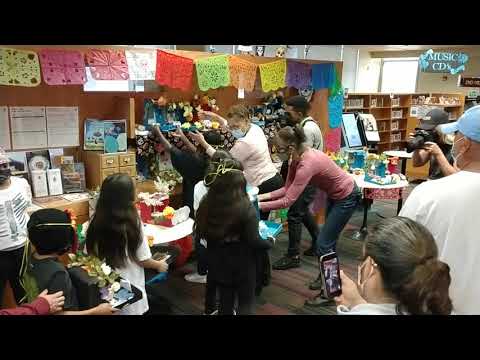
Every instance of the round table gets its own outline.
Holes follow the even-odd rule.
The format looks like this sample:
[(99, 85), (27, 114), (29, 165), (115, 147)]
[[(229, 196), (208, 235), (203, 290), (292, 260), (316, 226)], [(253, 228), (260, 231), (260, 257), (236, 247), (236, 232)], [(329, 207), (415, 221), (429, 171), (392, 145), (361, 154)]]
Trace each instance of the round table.
[(175, 241), (183, 238), (192, 234), (193, 230), (194, 220), (190, 218), (189, 219), (179, 224), (172, 227), (164, 227), (159, 225), (149, 224), (143, 224), (143, 232), (145, 237), (151, 236), (154, 238), (153, 245), (163, 244)]
[[(408, 180), (401, 180), (399, 183), (386, 185), (381, 185), (364, 181), (364, 175), (360, 175), (350, 174), (354, 179), (358, 187), (362, 190), (364, 199), (364, 206), (363, 221), (360, 230), (352, 235), (354, 239), (358, 240), (363, 239), (367, 232), (368, 208), (372, 204), (374, 199), (391, 199), (392, 190), (399, 190), (399, 202), (402, 197), (402, 192), (400, 191), (409, 185)], [(367, 193), (370, 190), (374, 190), (375, 195)], [(397, 215), (399, 211), (397, 208)]]
[[(405, 151), (393, 150), (389, 151), (385, 151), (384, 153), (386, 156), (393, 157), (397, 157), (402, 160), (401, 170), (401, 174), (405, 175), (406, 177), (406, 168), (407, 160), (412, 158), (413, 154), (414, 153), (409, 153)], [(401, 195), (398, 201), (397, 210), (397, 214), (399, 213), (403, 204), (403, 198)]]

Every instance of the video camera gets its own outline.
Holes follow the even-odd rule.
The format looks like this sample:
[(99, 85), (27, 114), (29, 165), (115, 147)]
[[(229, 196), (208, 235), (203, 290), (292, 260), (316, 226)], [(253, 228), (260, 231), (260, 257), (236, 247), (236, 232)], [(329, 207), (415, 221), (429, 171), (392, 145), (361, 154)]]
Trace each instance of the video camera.
[(407, 153), (410, 153), (418, 149), (424, 148), (423, 147), (426, 142), (437, 142), (438, 138), (438, 134), (433, 130), (428, 131), (426, 130), (420, 129), (416, 129), (416, 131), (414, 134), (412, 139), (408, 141), (406, 148), (407, 149)]

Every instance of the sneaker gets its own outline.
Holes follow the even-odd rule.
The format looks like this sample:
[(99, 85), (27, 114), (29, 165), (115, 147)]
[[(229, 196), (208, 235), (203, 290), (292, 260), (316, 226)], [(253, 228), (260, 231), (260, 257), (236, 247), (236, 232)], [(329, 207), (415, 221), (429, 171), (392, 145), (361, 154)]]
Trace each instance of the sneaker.
[(287, 270), (292, 268), (296, 268), (300, 267), (300, 259), (301, 258), (297, 257), (284, 256), (273, 264), (272, 267), (275, 270)]
[(196, 272), (193, 272), (195, 273), (191, 273), (184, 276), (185, 280), (190, 282), (197, 283), (206, 284), (207, 280), (207, 275), (201, 275)]
[(304, 251), (303, 255), (306, 256), (312, 257), (317, 256), (315, 252), (315, 249), (312, 247), (311, 246), (308, 250)]
[(314, 291), (321, 290), (323, 286), (322, 281), (320, 275), (316, 279), (309, 284), (309, 289)]
[(334, 304), (334, 299), (328, 299), (323, 293), (323, 291), (322, 291), (314, 297), (306, 300), (305, 305), (314, 307), (332, 305), (333, 302)]

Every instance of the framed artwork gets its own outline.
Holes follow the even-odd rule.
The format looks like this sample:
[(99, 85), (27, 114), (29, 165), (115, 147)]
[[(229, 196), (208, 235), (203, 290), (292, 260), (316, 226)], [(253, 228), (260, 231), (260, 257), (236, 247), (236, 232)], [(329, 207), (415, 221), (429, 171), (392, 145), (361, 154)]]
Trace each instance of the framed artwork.
[(25, 152), (10, 152), (6, 154), (10, 160), (10, 168), (13, 175), (21, 174), (24, 173), (28, 172), (28, 169)]
[(104, 121), (104, 153), (111, 153), (126, 152), (127, 150), (126, 120), (113, 120), (109, 121)]
[(84, 126), (84, 150), (96, 151), (100, 151), (104, 150), (104, 121), (93, 119), (86, 119)]
[(28, 166), (29, 171), (32, 172), (30, 171), (40, 170), (45, 171), (50, 168), (50, 155), (48, 150), (40, 150), (38, 151), (32, 151), (26, 152), (26, 158)]

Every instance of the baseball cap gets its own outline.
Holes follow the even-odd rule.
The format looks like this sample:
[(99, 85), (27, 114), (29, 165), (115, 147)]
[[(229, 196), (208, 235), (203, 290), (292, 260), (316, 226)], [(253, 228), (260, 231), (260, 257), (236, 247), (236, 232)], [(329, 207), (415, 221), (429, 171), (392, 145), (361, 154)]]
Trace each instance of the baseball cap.
[(473, 107), (468, 110), (455, 122), (450, 123), (446, 124), (440, 126), (440, 131), (445, 134), (449, 134), (453, 133), (457, 131), (461, 132), (464, 136), (476, 142), (480, 142), (480, 105), (478, 105)]
[(444, 124), (448, 123), (449, 117), (448, 113), (442, 109), (438, 108), (435, 108), (431, 110), (420, 120), (420, 123), (418, 128), (427, 131), (435, 129), (438, 125)]
[(7, 155), (3, 148), (1, 146), (0, 148), (0, 164), (9, 163), (10, 161), (10, 160)]

